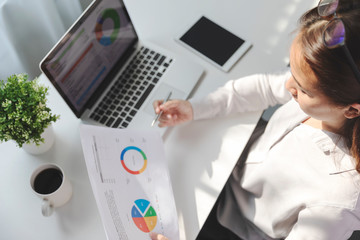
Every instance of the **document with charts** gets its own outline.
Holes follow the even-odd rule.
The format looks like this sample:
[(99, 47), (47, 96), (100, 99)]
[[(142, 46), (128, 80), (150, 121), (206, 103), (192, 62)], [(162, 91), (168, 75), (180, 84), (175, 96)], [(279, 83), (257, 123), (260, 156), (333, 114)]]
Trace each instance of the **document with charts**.
[(162, 140), (160, 134), (156, 131), (142, 131), (126, 129), (117, 129), (86, 125), (82, 124), (80, 128), (81, 141), (91, 185), (108, 239), (112, 240), (119, 239), (137, 240), (150, 239), (149, 232), (155, 232), (163, 234), (172, 240), (179, 240), (179, 235), (177, 215), (168, 169)]

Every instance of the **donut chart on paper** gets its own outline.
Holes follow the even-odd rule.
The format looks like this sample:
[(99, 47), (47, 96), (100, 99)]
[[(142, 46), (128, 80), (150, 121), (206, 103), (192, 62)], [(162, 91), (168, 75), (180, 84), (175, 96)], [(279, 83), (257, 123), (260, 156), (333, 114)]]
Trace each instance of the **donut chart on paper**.
[[(104, 45), (105, 46), (111, 45), (116, 39), (119, 32), (120, 26), (120, 18), (116, 10), (111, 8), (109, 8), (104, 10), (97, 20), (95, 27), (95, 32), (96, 38), (100, 44)], [(104, 30), (103, 25), (106, 19), (108, 19), (108, 18), (112, 20), (113, 24), (113, 29), (110, 36), (104, 35)]]
[(139, 199), (133, 202), (135, 203), (131, 211), (132, 218), (136, 226), (142, 231), (146, 233), (151, 232), (155, 227), (157, 223), (157, 217), (156, 213), (154, 209), (150, 204), (150, 202), (144, 199)]
[[(146, 155), (140, 148), (133, 146), (129, 146), (125, 148), (124, 148), (121, 153), (120, 157), (121, 163), (124, 169), (128, 172), (135, 175), (142, 173), (146, 168), (147, 164), (147, 159)], [(137, 152), (138, 152), (139, 155), (140, 153), (143, 159), (143, 164), (141, 168), (137, 170), (133, 170), (128, 167), (125, 162), (125, 155), (129, 150), (133, 150)]]

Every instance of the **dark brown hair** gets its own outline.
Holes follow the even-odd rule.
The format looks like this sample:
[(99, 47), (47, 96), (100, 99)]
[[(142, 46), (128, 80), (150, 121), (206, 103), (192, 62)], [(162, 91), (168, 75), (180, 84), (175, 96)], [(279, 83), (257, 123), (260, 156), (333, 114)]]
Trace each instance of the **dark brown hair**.
[[(333, 103), (339, 106), (347, 106), (354, 103), (360, 103), (360, 85), (357, 81), (344, 53), (341, 48), (329, 49), (323, 44), (322, 34), (325, 26), (329, 21), (318, 15), (316, 7), (307, 12), (300, 18), (299, 25), (299, 41), (302, 47), (304, 60), (314, 73), (318, 81), (318, 87)], [(346, 35), (345, 38), (345, 43), (352, 55), (357, 66), (360, 70), (360, 0), (339, 0), (339, 5), (336, 12), (337, 17), (341, 18), (345, 26)], [(356, 169), (360, 174), (360, 117), (352, 119), (348, 119), (341, 130), (342, 137), (344, 137), (352, 155), (356, 161)]]

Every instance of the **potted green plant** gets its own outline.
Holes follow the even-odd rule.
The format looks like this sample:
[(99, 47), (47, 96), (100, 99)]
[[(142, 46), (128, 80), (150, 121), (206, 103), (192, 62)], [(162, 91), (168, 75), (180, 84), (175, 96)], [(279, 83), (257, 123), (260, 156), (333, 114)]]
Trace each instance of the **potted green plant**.
[[(38, 83), (38, 79), (35, 79), (29, 82), (27, 74), (15, 74), (8, 77), (7, 81), (1, 80), (0, 83), (0, 101), (1, 105), (0, 114), (0, 142), (14, 140), (19, 147), (31, 144), (38, 146), (46, 142), (43, 135), (46, 129), (51, 128), (51, 123), (56, 121), (60, 116), (51, 113), (51, 109), (46, 104), (47, 102), (48, 88)], [(50, 145), (51, 148), (52, 143)]]

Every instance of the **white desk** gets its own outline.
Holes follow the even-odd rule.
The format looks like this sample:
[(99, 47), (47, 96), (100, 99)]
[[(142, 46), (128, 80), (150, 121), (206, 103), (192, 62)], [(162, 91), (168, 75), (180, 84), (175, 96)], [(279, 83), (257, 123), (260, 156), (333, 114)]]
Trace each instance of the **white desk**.
[[(291, 33), (295, 28), (298, 17), (311, 6), (317, 5), (315, 1), (285, 0), (272, 1), (264, 0), (253, 1), (239, 0), (183, 0), (179, 1), (163, 0), (127, 0), (125, 3), (141, 37), (159, 44), (177, 53), (191, 58), (205, 68), (206, 73), (195, 92), (194, 96), (202, 96), (224, 84), (226, 80), (258, 72), (268, 72), (283, 68), (288, 62), (288, 50), (291, 40)], [(61, 240), (82, 239), (107, 239), (101, 221), (89, 181), (80, 143), (78, 126), (80, 122), (61, 99), (57, 92), (51, 87), (49, 98), (49, 105), (54, 113), (61, 114), (61, 119), (53, 125), (56, 135), (55, 144), (49, 152), (36, 156), (30, 155), (15, 147), (15, 143), (9, 142), (0, 144), (1, 159), (0, 164), (0, 239), (57, 239)], [(164, 137), (166, 151), (178, 213), (181, 239), (194, 239), (205, 220), (254, 127), (261, 113), (254, 112), (221, 119), (193, 122), (169, 130)], [(190, 25), (202, 15), (205, 15), (237, 34), (253, 42), (253, 47), (235, 66), (229, 73), (223, 73), (178, 45), (173, 39), (185, 25)], [(62, 166), (73, 184), (74, 195), (68, 204), (60, 208), (49, 218), (43, 217), (40, 212), (40, 200), (32, 193), (29, 182), (30, 174), (36, 166), (45, 162), (55, 162)], [(42, 79), (49, 87), (50, 83), (46, 79)]]

